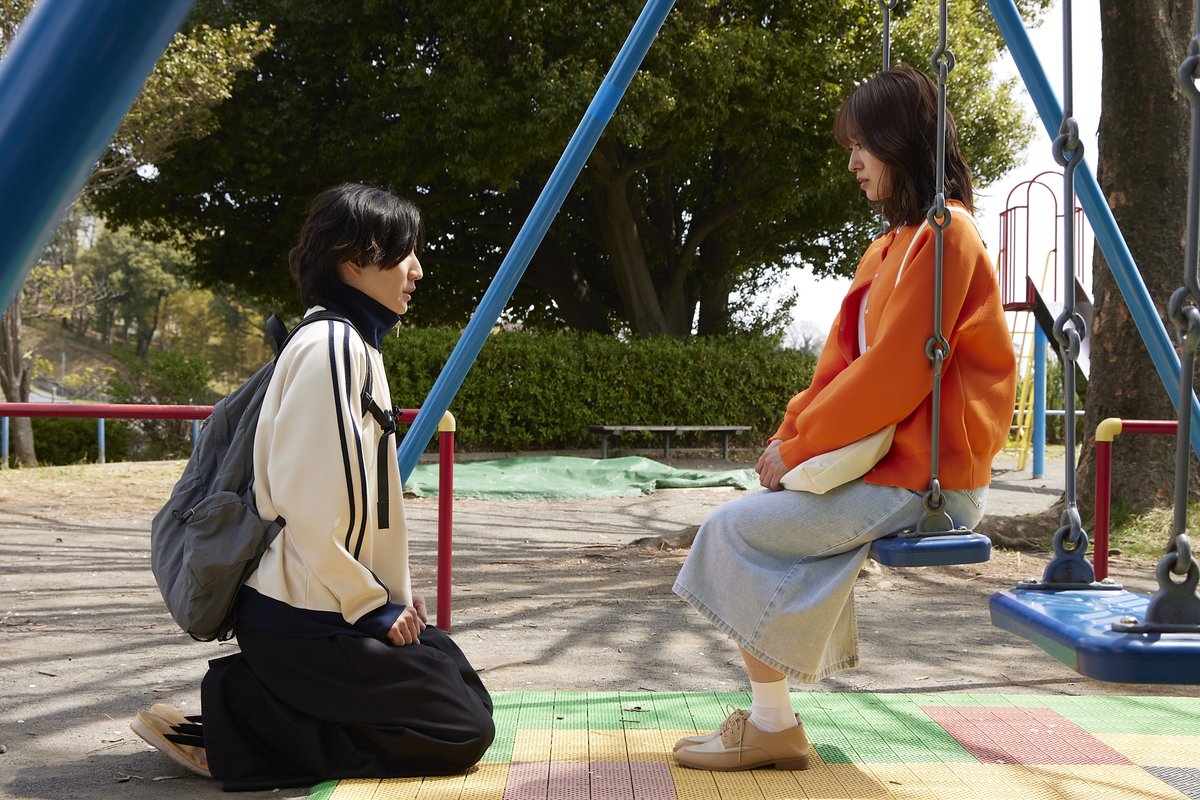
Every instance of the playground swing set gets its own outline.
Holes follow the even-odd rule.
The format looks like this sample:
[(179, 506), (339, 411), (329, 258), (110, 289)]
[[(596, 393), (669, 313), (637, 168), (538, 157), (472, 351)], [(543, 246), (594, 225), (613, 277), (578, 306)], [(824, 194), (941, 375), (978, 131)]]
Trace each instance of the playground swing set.
[[(1196, 34), (1178, 76), (1193, 109), (1184, 285), (1170, 298), (1170, 317), (1178, 333), (1182, 358), (1174, 350), (1096, 181), (1086, 164), (1072, 111), (1071, 0), (1064, 0), (1064, 107), (1060, 107), (1012, 0), (987, 1), (1064, 168), (1064, 201), (1072, 209), (1076, 191), (1164, 386), (1176, 386), (1177, 449), (1174, 529), (1156, 573), (1160, 589), (1153, 597), (1131, 593), (1109, 580), (1096, 581), (1076, 501), (1074, 425), (1066, 424), (1065, 513), (1054, 539), (1055, 553), (1042, 578), (994, 595), (990, 604), (993, 624), (1024, 637), (1084, 675), (1101, 680), (1141, 683), (1200, 684), (1200, 570), (1187, 533), (1187, 490), (1190, 451), (1200, 452), (1200, 405), (1193, 391), (1193, 362), (1200, 339), (1198, 236), (1200, 215), (1200, 0), (1196, 0)], [(8, 306), (65, 208), (70, 204), (158, 57), (190, 9), (192, 0), (168, 0), (148, 6), (112, 0), (83, 4), (65, 0), (43, 0), (31, 11), (0, 69), (0, 225), (0, 309)], [(438, 425), (672, 7), (674, 0), (648, 0), (476, 310), (398, 449), (401, 472), (406, 479)], [(926, 348), (932, 371), (934, 414), (930, 487), (924, 497), (926, 514), (915, 530), (900, 531), (875, 543), (871, 555), (883, 564), (898, 567), (982, 562), (990, 558), (990, 540), (976, 532), (954, 528), (943, 507), (938, 471), (940, 378), (948, 344), (941, 331), (942, 231), (952, 222), (944, 198), (945, 125), (937, 138), (936, 200), (927, 215), (936, 245), (933, 332)], [(1064, 307), (1054, 323), (1054, 338), (1066, 365), (1076, 362), (1086, 337), (1086, 322), (1074, 303), (1074, 215), (1064, 214)], [(947, 79), (955, 60), (947, 45), (947, 0), (940, 0), (939, 42), (931, 60), (939, 91), (939, 120), (945, 121)], [(883, 13), (883, 66), (890, 64), (890, 15), (900, 0), (876, 0)], [(1066, 419), (1074, 416), (1074, 368), (1063, 369)]]

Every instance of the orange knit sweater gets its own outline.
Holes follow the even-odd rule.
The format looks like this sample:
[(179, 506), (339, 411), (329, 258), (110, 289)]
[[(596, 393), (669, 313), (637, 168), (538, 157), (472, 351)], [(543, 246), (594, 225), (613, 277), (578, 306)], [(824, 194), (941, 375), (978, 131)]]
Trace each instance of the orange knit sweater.
[[(863, 257), (817, 363), (810, 386), (790, 400), (782, 424), (772, 438), (782, 440), (781, 455), (789, 469), (819, 453), (835, 450), (894, 423), (898, 425), (890, 451), (864, 479), (870, 483), (920, 490), (929, 487), (931, 457), (932, 375), (925, 345), (932, 336), (935, 234), (925, 226), (897, 285), (901, 261), (918, 228), (911, 225), (889, 232), (872, 243)], [(1016, 369), (1013, 343), (1004, 317), (992, 263), (971, 221), (957, 215), (944, 232), (943, 333), (950, 347), (942, 378), (939, 477), (942, 489), (972, 489), (988, 485), (992, 459), (1006, 441), (1014, 406)], [(866, 351), (857, 357), (859, 308), (867, 290)]]

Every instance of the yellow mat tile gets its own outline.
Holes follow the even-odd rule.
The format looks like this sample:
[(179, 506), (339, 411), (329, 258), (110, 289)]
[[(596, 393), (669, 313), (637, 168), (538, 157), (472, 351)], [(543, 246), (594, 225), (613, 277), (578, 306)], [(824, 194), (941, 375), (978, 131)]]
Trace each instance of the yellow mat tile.
[(1096, 735), (1097, 739), (1128, 758), (1136, 764), (1143, 765), (1181, 767), (1200, 767), (1200, 736), (1187, 736), (1109, 733)]
[(511, 761), (516, 762), (548, 762), (551, 756), (552, 738), (553, 731), (549, 729), (523, 729), (516, 732)]
[[(377, 779), (347, 779), (339, 782), (330, 796), (330, 800), (374, 800), (377, 789), (381, 781)], [(419, 785), (420, 778), (416, 779)]]
[(576, 762), (589, 760), (589, 738), (587, 730), (575, 729), (557, 729), (552, 732), (551, 739), (551, 760), (555, 762)]

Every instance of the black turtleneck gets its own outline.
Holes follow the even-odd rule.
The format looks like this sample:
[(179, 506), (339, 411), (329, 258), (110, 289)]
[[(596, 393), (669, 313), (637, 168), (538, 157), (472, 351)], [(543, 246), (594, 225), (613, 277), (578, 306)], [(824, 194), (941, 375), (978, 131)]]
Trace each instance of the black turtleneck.
[(401, 316), (359, 290), (339, 280), (328, 293), (318, 298), (320, 305), (349, 319), (365, 340), (379, 350), (383, 337), (397, 326)]

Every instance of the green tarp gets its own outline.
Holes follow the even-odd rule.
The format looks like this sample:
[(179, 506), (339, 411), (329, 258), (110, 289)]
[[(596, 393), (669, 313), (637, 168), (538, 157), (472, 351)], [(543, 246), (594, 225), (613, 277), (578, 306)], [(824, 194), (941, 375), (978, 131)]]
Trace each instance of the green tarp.
[[(646, 458), (636, 457), (597, 459), (570, 457), (514, 457), (499, 460), (455, 463), (454, 468), (454, 497), (485, 499), (570, 499), (637, 496), (668, 488), (732, 487), (749, 489), (758, 487), (758, 477), (751, 468), (717, 472), (677, 469)], [(438, 464), (417, 465), (404, 490), (416, 496), (436, 496), (438, 492)]]

